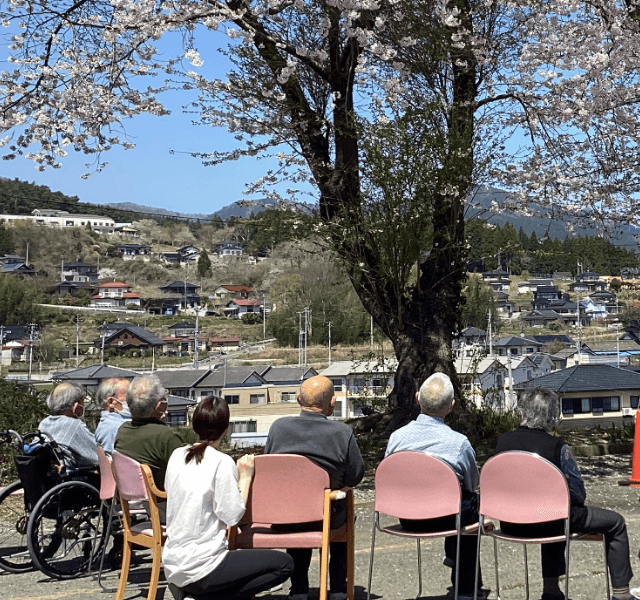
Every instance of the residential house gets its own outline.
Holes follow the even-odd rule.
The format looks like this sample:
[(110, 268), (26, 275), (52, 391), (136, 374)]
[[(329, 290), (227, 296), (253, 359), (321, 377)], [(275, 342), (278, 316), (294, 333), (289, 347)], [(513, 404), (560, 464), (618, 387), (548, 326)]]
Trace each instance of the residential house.
[(244, 314), (255, 313), (262, 315), (263, 301), (258, 299), (235, 299), (228, 302), (224, 309), (223, 308), (225, 316), (236, 319), (241, 319)]
[(600, 290), (605, 291), (607, 288), (607, 282), (600, 279), (600, 275), (597, 273), (588, 271), (576, 276), (575, 281), (569, 285), (569, 290), (572, 292), (587, 292), (591, 293)]
[(186, 336), (194, 336), (196, 328), (196, 323), (186, 322), (184, 321), (173, 325), (169, 327), (171, 333), (171, 337), (178, 338)]
[(160, 254), (160, 256), (164, 263), (170, 265), (179, 265), (181, 261), (180, 260), (180, 256), (178, 252), (164, 252)]
[(563, 299), (563, 293), (554, 285), (549, 286), (538, 286), (534, 292), (534, 298), (532, 302), (532, 310), (542, 310), (547, 309), (550, 302)]
[(96, 307), (125, 308), (131, 305), (139, 307), (141, 304), (140, 296), (136, 293), (131, 291), (132, 287), (124, 282), (119, 282), (115, 281), (102, 284), (97, 287), (97, 294), (92, 297), (91, 302), (91, 306)]
[(221, 353), (238, 350), (241, 344), (241, 340), (240, 336), (231, 336), (223, 337), (219, 336), (215, 336), (209, 339), (209, 347), (213, 350), (217, 350)]
[(507, 370), (507, 376), (505, 380), (504, 389), (505, 398), (509, 407), (514, 407), (517, 405), (515, 389), (515, 385), (525, 382), (533, 378), (545, 374), (533, 360), (530, 356), (526, 355), (512, 358), (508, 356), (504, 357), (498, 357), (497, 359)]
[(67, 295), (75, 297), (79, 295), (79, 293), (83, 292), (90, 295), (95, 295), (97, 284), (86, 282), (73, 282), (61, 281), (47, 290), (49, 294), (63, 296)]
[(494, 292), (509, 292), (511, 284), (511, 280), (507, 279), (499, 279), (497, 280), (486, 280), (486, 284), (491, 287)]
[(70, 227), (89, 227), (94, 231), (100, 233), (113, 233), (115, 223), (112, 218), (98, 215), (88, 214), (72, 214), (67, 211), (50, 209), (34, 209), (30, 215), (0, 215), (0, 222), (9, 223), (20, 221), (28, 221), (40, 225), (63, 228)]
[(72, 262), (66, 262), (63, 260), (61, 264), (61, 281), (87, 283), (94, 283), (98, 281), (98, 271), (97, 266), (79, 260)]
[(486, 281), (490, 281), (492, 280), (496, 281), (504, 278), (508, 278), (509, 274), (508, 272), (502, 269), (498, 269), (482, 273), (482, 279)]
[(500, 291), (496, 291), (493, 293), (497, 314), (505, 317), (509, 317), (516, 311), (516, 306), (514, 302), (510, 300), (509, 296), (506, 292)]
[(181, 264), (191, 264), (197, 262), (200, 256), (202, 251), (198, 248), (192, 245), (186, 245), (177, 250), (180, 256), (180, 260)]
[(454, 366), (459, 377), (468, 400), (475, 403), (477, 407), (488, 406), (497, 409), (509, 408), (505, 403), (505, 383), (508, 377), (508, 369), (495, 358), (489, 357), (480, 359), (473, 357), (459, 357), (454, 361)]
[(241, 256), (245, 253), (242, 245), (235, 241), (226, 240), (218, 243), (214, 245), (212, 252), (219, 257), (236, 256)]
[(101, 336), (93, 342), (96, 348), (114, 349), (124, 351), (132, 348), (148, 350), (161, 349), (166, 344), (163, 340), (141, 327), (125, 323), (120, 325), (110, 324), (102, 328)]
[(535, 292), (541, 287), (555, 287), (552, 279), (531, 279), (531, 280), (518, 283), (518, 293), (521, 294)]
[(297, 396), (301, 385), (305, 380), (317, 375), (317, 371), (310, 367), (286, 366), (269, 366), (259, 372), (261, 376), (271, 387), (270, 402), (274, 403), (281, 402), (297, 403)]
[(386, 403), (386, 399), (393, 388), (397, 362), (395, 358), (390, 358), (383, 361), (372, 360), (354, 361), (336, 361), (320, 373), (332, 380), (337, 400), (334, 409), (334, 417), (343, 419), (361, 416), (377, 403)]
[(199, 309), (201, 302), (197, 291), (200, 286), (183, 280), (177, 280), (159, 287), (164, 294), (172, 296), (179, 300), (181, 307), (185, 309), (190, 308)]
[[(164, 339), (166, 352), (169, 354), (188, 355), (194, 354), (196, 350), (196, 337), (195, 332), (190, 335), (165, 337)], [(203, 353), (207, 351), (207, 346), (208, 338), (204, 335), (198, 334), (197, 339), (197, 349), (199, 353)]]
[(585, 341), (582, 345), (582, 352), (587, 352), (594, 357), (587, 361), (582, 361), (591, 363), (598, 362), (615, 365), (630, 364), (635, 364), (640, 356), (640, 345), (634, 340), (603, 340)]
[(527, 355), (534, 363), (538, 370), (538, 376), (540, 376), (548, 374), (556, 369), (556, 364), (551, 355), (546, 353), (536, 353), (532, 355)]
[(212, 297), (216, 300), (219, 300), (221, 305), (232, 299), (248, 299), (254, 297), (255, 293), (253, 287), (242, 285), (234, 285), (227, 284), (218, 286), (215, 290)]
[(148, 298), (144, 299), (143, 304), (145, 309), (149, 314), (168, 315), (177, 315), (180, 311), (181, 307), (184, 302), (183, 298), (179, 297), (169, 297), (167, 298)]
[(543, 387), (557, 393), (561, 399), (563, 421), (570, 421), (573, 426), (580, 424), (591, 426), (596, 423), (605, 423), (613, 421), (619, 421), (626, 416), (630, 417), (634, 415), (639, 404), (640, 396), (640, 373), (608, 364), (582, 364), (548, 374), (531, 380), (518, 386), (521, 389)]
[(520, 318), (526, 327), (538, 327), (542, 328), (546, 327), (551, 323), (555, 321), (562, 320), (562, 317), (556, 312), (552, 310), (534, 310), (527, 313), (523, 313)]
[(520, 336), (507, 336), (502, 338), (501, 338), (494, 343), (494, 348), (498, 356), (509, 356), (514, 357), (541, 352), (544, 344), (528, 337)]
[(131, 243), (121, 243), (123, 244), (118, 244), (117, 249), (118, 252), (124, 260), (132, 260), (140, 256), (144, 257), (149, 258), (151, 254), (151, 246)]
[(532, 335), (526, 336), (530, 339), (540, 343), (545, 347), (549, 344), (554, 343), (558, 343), (563, 344), (567, 347), (575, 347), (575, 342), (570, 336), (563, 334), (544, 334), (542, 335)]
[(36, 275), (37, 271), (32, 267), (23, 262), (19, 262), (15, 263), (7, 263), (0, 266), (0, 273), (7, 274), (30, 276)]

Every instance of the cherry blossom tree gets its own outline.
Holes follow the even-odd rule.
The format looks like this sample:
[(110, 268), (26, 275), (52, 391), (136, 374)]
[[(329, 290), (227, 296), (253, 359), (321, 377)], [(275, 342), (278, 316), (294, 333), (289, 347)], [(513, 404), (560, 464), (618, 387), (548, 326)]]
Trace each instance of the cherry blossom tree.
[[(273, 181), (289, 179), (292, 190), (302, 181), (311, 181), (317, 193), (318, 235), (333, 248), (363, 304), (393, 343), (399, 364), (390, 403), (395, 412), (392, 429), (410, 415), (416, 383), (436, 369), (454, 375), (450, 341), (459, 327), (461, 295), (465, 274), (464, 206), (478, 183), (492, 181), (513, 190), (508, 207), (524, 212), (533, 211), (553, 217), (571, 212), (571, 223), (597, 218), (605, 228), (636, 217), (640, 166), (638, 162), (639, 115), (638, 0), (269, 0), (1, 0), (0, 16), (8, 34), (7, 65), (0, 75), (4, 159), (24, 154), (42, 168), (58, 168), (69, 148), (94, 155), (97, 170), (103, 167), (103, 153), (116, 145), (133, 147), (126, 135), (126, 119), (142, 113), (164, 114), (162, 92), (183, 89), (200, 123), (226, 127), (237, 137), (237, 149), (200, 155), (206, 165), (247, 155), (276, 155), (280, 164), (250, 189), (269, 189)], [(203, 66), (222, 33), (231, 39), (226, 53), (233, 65), (225, 80), (207, 79)], [(183, 47), (169, 58), (163, 42), (169, 32), (180, 32)]]

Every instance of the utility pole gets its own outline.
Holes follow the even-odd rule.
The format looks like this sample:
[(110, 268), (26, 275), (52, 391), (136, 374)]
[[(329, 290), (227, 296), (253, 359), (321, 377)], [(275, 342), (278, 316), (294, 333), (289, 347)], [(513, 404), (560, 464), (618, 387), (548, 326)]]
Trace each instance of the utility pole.
[(509, 393), (508, 400), (506, 408), (511, 410), (514, 406), (513, 395), (513, 383), (512, 366), (511, 357), (512, 356), (508, 355), (507, 362), (509, 382)]
[(329, 349), (328, 362), (330, 366), (332, 364), (331, 347), (331, 322), (328, 322), (328, 345)]
[(490, 308), (489, 307), (488, 316), (488, 328), (489, 352), (489, 357), (493, 358), (493, 354), (492, 333), (492, 313)]
[(35, 325), (34, 323), (30, 323), (29, 349), (29, 370), (28, 379), (31, 380), (32, 374), (32, 369), (33, 349), (33, 345), (34, 331)]
[(198, 314), (196, 311), (196, 322), (195, 326), (194, 345), (194, 369), (198, 369), (198, 358), (199, 344), (198, 319)]
[(101, 363), (104, 364), (104, 356), (105, 336), (106, 338), (105, 332), (106, 322), (103, 321), (101, 328)]
[(79, 315), (77, 315), (76, 318), (76, 368), (80, 367), (79, 366), (79, 338), (80, 326), (81, 320)]
[(265, 300), (265, 296), (264, 292), (260, 295), (262, 295), (262, 310), (263, 332), (263, 342), (266, 338), (266, 315)]
[(582, 333), (580, 313), (580, 298), (578, 292), (577, 301), (577, 309), (578, 331), (578, 365), (581, 365), (582, 360), (581, 359), (581, 345)]
[(302, 366), (302, 351), (303, 353), (302, 346), (302, 313), (298, 311), (299, 319), (299, 334), (298, 343), (299, 353), (298, 362), (298, 366)]

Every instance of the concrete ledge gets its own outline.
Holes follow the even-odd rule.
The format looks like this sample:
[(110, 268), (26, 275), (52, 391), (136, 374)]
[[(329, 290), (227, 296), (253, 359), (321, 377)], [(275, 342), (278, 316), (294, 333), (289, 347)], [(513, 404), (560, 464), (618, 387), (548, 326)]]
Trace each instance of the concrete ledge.
[(572, 446), (571, 449), (574, 455), (587, 457), (598, 456), (602, 456), (610, 454), (631, 454), (633, 446), (633, 442), (622, 442), (620, 443), (605, 443), (589, 445)]

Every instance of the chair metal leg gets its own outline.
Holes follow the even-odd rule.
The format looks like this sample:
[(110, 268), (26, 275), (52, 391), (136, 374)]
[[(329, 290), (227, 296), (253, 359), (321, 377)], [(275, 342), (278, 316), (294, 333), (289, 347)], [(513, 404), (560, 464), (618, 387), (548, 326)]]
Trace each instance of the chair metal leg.
[(484, 525), (483, 521), (481, 516), (479, 527), (478, 526), (477, 543), (476, 562), (475, 566), (474, 587), (474, 600), (477, 600), (478, 588), (479, 573), (480, 561), (481, 537), (481, 532), (483, 531)]
[[(566, 540), (566, 562), (565, 585), (565, 598), (569, 599), (569, 584), (570, 562), (570, 536), (567, 532)], [(568, 523), (567, 525), (567, 530), (568, 532)]]
[(370, 556), (369, 572), (367, 594), (367, 600), (370, 600), (371, 587), (372, 581), (372, 577), (374, 558), (374, 554), (376, 531), (376, 514), (374, 513), (373, 525), (372, 538), (372, 542)]
[(604, 571), (606, 586), (606, 596), (607, 600), (611, 599), (611, 594), (609, 577), (608, 562), (608, 557), (606, 539), (603, 538), (604, 556), (605, 573)]
[(500, 600), (500, 592), (499, 579), (498, 564), (498, 560), (497, 541), (495, 537), (493, 538), (494, 552), (494, 564), (495, 568), (496, 588), (497, 599)]
[(114, 504), (112, 503), (109, 510), (109, 516), (106, 529), (104, 542), (101, 555), (99, 568), (98, 572), (97, 581), (103, 591), (110, 593), (117, 591), (117, 588), (107, 588), (102, 582), (102, 575), (104, 566), (104, 562), (109, 538), (111, 535), (111, 528), (113, 523), (113, 519), (115, 508)]
[(458, 517), (458, 530), (456, 538), (456, 561), (455, 568), (454, 591), (454, 600), (458, 600), (459, 582), (460, 551), (460, 547), (461, 535), (460, 529), (459, 516)]
[(417, 558), (418, 568), (419, 586), (419, 590), (416, 599), (417, 600), (421, 597), (422, 587), (422, 574), (421, 553), (420, 538), (417, 538)]
[(525, 577), (525, 585), (526, 593), (525, 600), (529, 600), (529, 585), (528, 568), (527, 545), (523, 543), (524, 555)]

